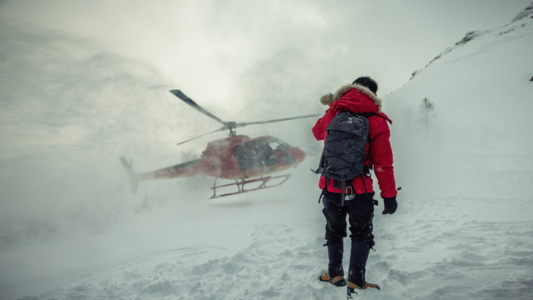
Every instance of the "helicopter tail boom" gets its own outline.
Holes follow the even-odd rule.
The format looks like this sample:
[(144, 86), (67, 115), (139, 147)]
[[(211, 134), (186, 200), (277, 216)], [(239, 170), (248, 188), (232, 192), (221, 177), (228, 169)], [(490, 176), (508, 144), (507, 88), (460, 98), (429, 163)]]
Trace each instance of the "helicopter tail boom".
[(144, 173), (135, 173), (132, 167), (132, 161), (127, 161), (125, 157), (120, 157), (120, 160), (125, 170), (128, 175), (131, 186), (131, 192), (136, 193), (140, 181), (148, 180), (165, 179), (184, 177), (209, 176), (216, 176), (217, 172), (210, 163), (200, 163), (201, 159), (190, 161), (176, 165)]

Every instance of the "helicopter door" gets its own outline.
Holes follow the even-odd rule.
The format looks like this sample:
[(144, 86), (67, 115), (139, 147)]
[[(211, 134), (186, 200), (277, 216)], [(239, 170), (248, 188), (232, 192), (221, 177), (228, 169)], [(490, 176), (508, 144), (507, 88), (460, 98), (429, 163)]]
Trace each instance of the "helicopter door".
[(245, 171), (272, 166), (278, 164), (279, 164), (279, 160), (274, 154), (274, 152), (267, 142), (264, 140), (257, 140), (245, 143), (235, 146), (235, 155), (242, 171)]

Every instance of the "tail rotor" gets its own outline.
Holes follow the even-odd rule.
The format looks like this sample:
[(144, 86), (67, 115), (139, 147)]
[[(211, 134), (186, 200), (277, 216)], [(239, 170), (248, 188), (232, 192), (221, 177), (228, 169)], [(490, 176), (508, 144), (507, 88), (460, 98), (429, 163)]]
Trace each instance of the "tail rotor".
[(121, 162), (128, 175), (130, 180), (131, 190), (132, 193), (135, 194), (138, 188), (139, 179), (138, 178), (132, 167), (132, 159), (128, 162), (125, 157), (121, 156), (120, 159)]

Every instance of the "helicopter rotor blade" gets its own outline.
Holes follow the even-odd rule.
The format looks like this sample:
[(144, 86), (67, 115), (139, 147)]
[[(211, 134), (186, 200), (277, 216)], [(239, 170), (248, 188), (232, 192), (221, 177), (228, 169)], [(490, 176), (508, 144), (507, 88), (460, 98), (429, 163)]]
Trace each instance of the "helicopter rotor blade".
[(312, 115), (300, 116), (296, 117), (286, 118), (270, 120), (253, 122), (244, 122), (235, 124), (235, 127), (242, 127), (247, 125), (262, 124), (277, 122), (286, 121), (296, 119), (306, 118), (311, 117), (319, 116), (322, 114), (314, 114)]
[(223, 128), (219, 129), (216, 130), (199, 136), (195, 137), (179, 143), (176, 145), (180, 145), (192, 140), (208, 135), (219, 131), (225, 130), (224, 126)]
[(190, 106), (204, 114), (213, 119), (226, 126), (226, 122), (223, 121), (206, 110), (200, 106), (182, 92), (179, 90), (171, 90), (170, 92), (176, 96)]

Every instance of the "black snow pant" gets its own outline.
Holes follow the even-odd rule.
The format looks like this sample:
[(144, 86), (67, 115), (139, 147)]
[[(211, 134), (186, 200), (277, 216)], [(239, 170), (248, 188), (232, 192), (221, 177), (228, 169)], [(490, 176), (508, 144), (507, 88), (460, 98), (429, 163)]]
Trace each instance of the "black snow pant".
[(326, 192), (322, 199), (324, 207), (323, 212), (327, 222), (326, 227), (326, 236), (329, 260), (328, 271), (332, 277), (340, 275), (344, 275), (342, 264), (343, 252), (343, 238), (347, 236), (347, 226), (346, 217), (348, 214), (350, 227), (352, 246), (351, 250), (348, 280), (356, 284), (362, 288), (365, 284), (366, 263), (370, 249), (374, 244), (374, 237), (372, 233), (373, 228), (372, 224), (374, 208), (373, 193), (369, 193), (360, 195), (355, 200), (345, 201), (345, 205), (341, 207), (340, 194), (330, 193)]
[(372, 221), (373, 221), (374, 204), (373, 199), (374, 193), (361, 194), (357, 195), (357, 199), (345, 201), (345, 206), (341, 206), (340, 194), (326, 192), (322, 199), (324, 207), (323, 212), (327, 222), (325, 239), (327, 240), (327, 244), (337, 244), (343, 242), (343, 238), (347, 236), (347, 227), (346, 216), (349, 216), (350, 231), (351, 233), (350, 237), (352, 241), (366, 242), (370, 247), (374, 246), (374, 237), (372, 233), (373, 229)]

